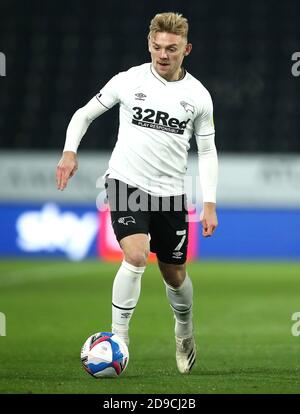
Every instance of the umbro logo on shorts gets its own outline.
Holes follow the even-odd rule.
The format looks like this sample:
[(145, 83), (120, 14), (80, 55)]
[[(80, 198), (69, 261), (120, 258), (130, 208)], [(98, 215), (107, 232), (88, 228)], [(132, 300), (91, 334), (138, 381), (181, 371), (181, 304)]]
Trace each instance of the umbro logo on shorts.
[(128, 226), (129, 222), (130, 223), (136, 224), (136, 222), (134, 218), (135, 217), (129, 216), (124, 216), (126, 217), (121, 217), (118, 219), (118, 223), (123, 224), (127, 226)]
[(175, 259), (180, 259), (183, 254), (184, 253), (180, 252), (176, 251), (177, 252), (173, 252), (173, 256), (171, 256)]

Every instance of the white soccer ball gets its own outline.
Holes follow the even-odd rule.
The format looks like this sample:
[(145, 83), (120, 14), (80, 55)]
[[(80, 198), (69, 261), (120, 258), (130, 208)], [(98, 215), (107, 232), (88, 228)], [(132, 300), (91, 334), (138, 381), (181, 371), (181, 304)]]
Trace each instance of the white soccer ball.
[(86, 340), (81, 350), (81, 359), (84, 369), (95, 378), (110, 377), (116, 377), (122, 374), (128, 365), (129, 358), (129, 354), (127, 346), (121, 338), (110, 332), (100, 332), (92, 335)]

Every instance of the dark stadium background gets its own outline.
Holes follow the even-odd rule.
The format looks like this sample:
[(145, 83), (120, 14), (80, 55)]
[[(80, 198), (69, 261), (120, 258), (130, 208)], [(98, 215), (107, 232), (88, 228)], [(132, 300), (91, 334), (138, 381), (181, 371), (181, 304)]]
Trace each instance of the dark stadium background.
[[(180, 11), (190, 20), (190, 40), (193, 45), (192, 55), (185, 61), (186, 68), (204, 83), (211, 93), (214, 101), (218, 148), (220, 152), (283, 153), (300, 151), (300, 108), (299, 103), (300, 81), (291, 75), (291, 55), (299, 49), (299, 25), (300, 5), (297, 0), (277, 1), (192, 1), (77, 1), (34, 1), (0, 0), (0, 50), (7, 55), (7, 79), (0, 79), (0, 148), (13, 149), (61, 149), (66, 128), (72, 114), (99, 90), (113, 75), (134, 65), (149, 61), (146, 40), (150, 18), (159, 11)], [(116, 138), (117, 128), (117, 108), (101, 117), (89, 130), (84, 149), (112, 149)]]

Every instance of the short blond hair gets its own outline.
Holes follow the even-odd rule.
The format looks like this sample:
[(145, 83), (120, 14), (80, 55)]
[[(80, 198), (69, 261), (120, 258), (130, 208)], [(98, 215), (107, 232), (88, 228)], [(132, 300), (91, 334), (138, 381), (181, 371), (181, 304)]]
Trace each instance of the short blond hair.
[(171, 12), (163, 13), (156, 14), (150, 23), (149, 29), (149, 33), (148, 38), (150, 38), (154, 33), (161, 32), (165, 32), (180, 35), (186, 39), (188, 38), (188, 30), (189, 28), (188, 21), (182, 14)]

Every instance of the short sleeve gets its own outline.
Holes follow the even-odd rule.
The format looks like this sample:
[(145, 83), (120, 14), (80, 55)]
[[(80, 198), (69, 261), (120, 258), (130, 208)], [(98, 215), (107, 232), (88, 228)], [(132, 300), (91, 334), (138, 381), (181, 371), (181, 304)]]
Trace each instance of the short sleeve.
[(121, 93), (122, 85), (124, 85), (124, 81), (122, 83), (123, 73), (119, 73), (109, 80), (108, 82), (100, 91), (96, 96), (96, 99), (104, 106), (108, 109), (112, 108), (115, 104), (119, 103), (121, 99)]
[(213, 117), (213, 105), (211, 97), (208, 91), (207, 90), (205, 96), (203, 100), (203, 104), (199, 114), (194, 121), (194, 131), (195, 135), (200, 136), (205, 136), (213, 134), (215, 131)]

